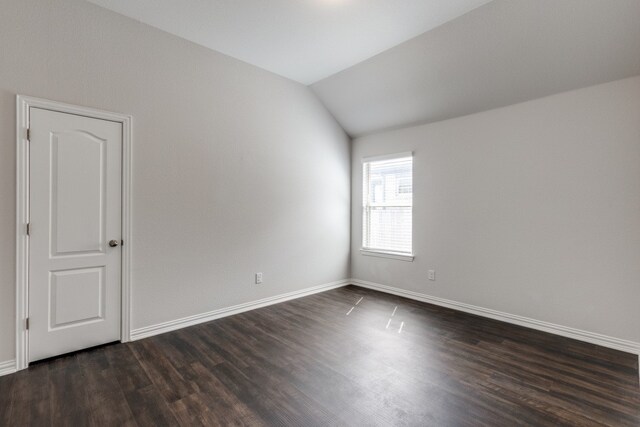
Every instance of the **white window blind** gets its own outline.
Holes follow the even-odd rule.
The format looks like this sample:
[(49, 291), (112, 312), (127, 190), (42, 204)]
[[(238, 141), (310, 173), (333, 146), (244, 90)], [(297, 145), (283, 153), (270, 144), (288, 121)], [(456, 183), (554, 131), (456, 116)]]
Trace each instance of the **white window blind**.
[(363, 160), (363, 249), (377, 251), (404, 254), (412, 254), (412, 207), (413, 203), (412, 190), (412, 172), (413, 158), (410, 153), (382, 159)]

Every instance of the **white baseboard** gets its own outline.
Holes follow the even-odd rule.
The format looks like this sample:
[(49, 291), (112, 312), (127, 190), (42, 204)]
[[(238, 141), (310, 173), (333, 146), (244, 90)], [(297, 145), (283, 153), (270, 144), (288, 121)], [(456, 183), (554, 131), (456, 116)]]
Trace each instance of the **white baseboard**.
[(16, 371), (16, 361), (14, 360), (8, 360), (10, 361), (0, 362), (0, 376), (6, 375), (8, 374), (15, 373)]
[[(528, 318), (459, 302), (431, 296), (399, 288), (357, 279), (345, 279), (292, 292), (237, 305), (137, 329), (131, 331), (131, 340), (137, 340), (240, 313), (341, 287), (351, 284), (357, 286), (457, 310), (558, 335), (634, 354), (640, 355), (640, 343), (621, 339)], [(16, 372), (16, 360), (0, 362), (0, 376)]]
[(525, 317), (454, 301), (376, 283), (357, 279), (350, 279), (353, 285), (375, 290), (408, 298), (473, 314), (554, 334), (634, 354), (640, 355), (640, 343), (594, 333)]
[(158, 324), (131, 330), (131, 341), (137, 340), (183, 328), (255, 309), (306, 296), (345, 286), (352, 282), (348, 279), (337, 281), (300, 290), (237, 305), (183, 318), (165, 322)]

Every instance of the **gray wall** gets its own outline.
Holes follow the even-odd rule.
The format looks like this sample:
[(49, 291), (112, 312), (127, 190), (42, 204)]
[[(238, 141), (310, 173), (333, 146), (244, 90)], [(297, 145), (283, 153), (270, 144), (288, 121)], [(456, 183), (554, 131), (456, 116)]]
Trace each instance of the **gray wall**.
[[(352, 152), (352, 276), (359, 279), (624, 339), (640, 343), (640, 129), (640, 77), (635, 77), (456, 119), (354, 139)], [(369, 156), (414, 150), (414, 248), (416, 256), (414, 263), (363, 256), (358, 251), (361, 244), (361, 157)], [(436, 269), (436, 282), (429, 281), (426, 276), (429, 269)]]
[[(133, 231), (133, 328), (137, 328), (349, 277), (349, 210), (350, 188), (349, 139), (306, 87), (78, 0), (0, 0), (0, 242), (0, 362), (14, 358), (15, 214), (15, 94), (22, 94), (130, 114), (134, 116)], [(264, 285), (252, 284), (254, 271), (264, 272)]]

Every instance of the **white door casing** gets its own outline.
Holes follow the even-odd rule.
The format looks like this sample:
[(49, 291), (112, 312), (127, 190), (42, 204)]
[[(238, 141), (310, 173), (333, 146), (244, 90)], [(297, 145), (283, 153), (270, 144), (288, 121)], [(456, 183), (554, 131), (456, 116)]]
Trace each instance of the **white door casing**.
[[(130, 200), (130, 117), (31, 98), (18, 97), (18, 144), (24, 144), (28, 149), (18, 146), (18, 244), (16, 354), (17, 369), (24, 369), (29, 362), (109, 342), (129, 340), (129, 317)], [(28, 141), (20, 133), (27, 128), (30, 136)], [(29, 224), (29, 236), (26, 232), (25, 222)], [(109, 246), (111, 240), (119, 245)]]

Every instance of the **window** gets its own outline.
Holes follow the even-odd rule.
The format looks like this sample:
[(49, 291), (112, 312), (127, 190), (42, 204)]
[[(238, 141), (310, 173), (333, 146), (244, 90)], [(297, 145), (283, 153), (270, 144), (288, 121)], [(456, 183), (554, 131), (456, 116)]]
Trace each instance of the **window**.
[(412, 259), (412, 208), (413, 202), (412, 173), (413, 157), (411, 152), (397, 155), (363, 159), (363, 235), (362, 252), (377, 252), (409, 257)]

